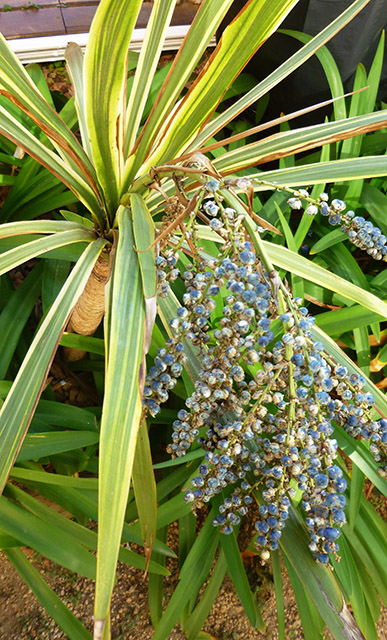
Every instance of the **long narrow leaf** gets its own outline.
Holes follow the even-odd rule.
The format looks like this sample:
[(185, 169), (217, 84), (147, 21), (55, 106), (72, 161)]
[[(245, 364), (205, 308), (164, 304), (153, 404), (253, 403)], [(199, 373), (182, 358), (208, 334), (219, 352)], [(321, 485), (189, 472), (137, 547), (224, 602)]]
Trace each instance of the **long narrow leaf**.
[[(229, 152), (214, 160), (214, 166), (223, 175), (239, 171), (246, 168), (273, 161), (290, 154), (303, 152), (325, 144), (345, 139), (385, 127), (387, 123), (387, 110), (341, 120), (278, 133), (260, 141), (254, 142)], [(285, 172), (287, 169), (280, 170)]]
[(126, 164), (122, 190), (126, 190), (148, 154), (154, 140), (174, 105), (179, 95), (199, 61), (210, 40), (232, 3), (232, 0), (205, 0), (196, 14), (190, 29), (177, 55), (160, 91), (152, 111)]
[(257, 602), (251, 591), (236, 539), (235, 533), (228, 535), (220, 534), (220, 541), (227, 563), (228, 571), (236, 589), (246, 614), (253, 628), (264, 629), (265, 625), (264, 621), (258, 607)]
[(175, 6), (175, 0), (155, 0), (145, 35), (127, 107), (125, 142), (125, 156), (127, 156), (135, 140), (140, 123), (142, 114), (147, 100), (149, 91), (163, 45), (166, 30), (169, 25)]
[(33, 309), (37, 299), (40, 294), (42, 280), (43, 264), (36, 266), (9, 299), (6, 305), (0, 315), (0, 333), (1, 339), (0, 362), (0, 379), (6, 378), (6, 374), (24, 327)]
[(283, 247), (264, 241), (267, 252), (270, 258), (274, 264), (326, 288), (354, 301), (373, 312), (387, 317), (387, 304), (368, 291), (364, 291), (357, 286), (330, 272), (307, 259), (294, 253)]
[(103, 248), (106, 241), (99, 239), (89, 245), (71, 273), (57, 300), (43, 322), (30, 348), (8, 395), (0, 411), (0, 489), (2, 490), (14, 461), (20, 448), (25, 433), (30, 422), (58, 342), (70, 312), (85, 285), (97, 258)]
[(341, 611), (343, 602), (342, 595), (335, 579), (328, 568), (318, 564), (313, 558), (308, 548), (308, 537), (305, 529), (301, 524), (301, 519), (298, 513), (292, 508), (281, 538), (281, 550), (285, 557), (290, 563), (306, 591), (319, 611), (336, 640), (348, 640), (348, 623), (339, 615)]
[(78, 229), (62, 232), (34, 240), (25, 244), (21, 244), (12, 249), (1, 254), (0, 259), (0, 274), (4, 273), (34, 257), (38, 256), (51, 250), (60, 247), (79, 242), (86, 242), (90, 243), (93, 239), (93, 234), (89, 231)]
[(85, 84), (85, 109), (87, 130), (89, 135), (91, 152), (97, 175), (105, 195), (108, 212), (112, 216), (118, 207), (120, 178), (123, 160), (123, 138), (125, 127), (125, 119), (127, 68), (127, 59), (130, 40), (142, 0), (101, 0), (91, 26), (84, 62)]
[[(323, 162), (315, 164), (305, 164), (292, 168), (281, 169), (256, 173), (249, 175), (250, 179), (257, 178), (258, 180), (275, 181), (280, 185), (297, 186), (319, 184), (323, 181), (328, 182), (356, 180), (362, 178), (384, 177), (387, 173), (387, 156), (367, 156), (369, 157), (352, 158), (341, 160)], [(265, 187), (257, 186), (253, 185), (256, 191), (265, 190)]]
[(70, 189), (85, 205), (94, 215), (96, 219), (101, 221), (101, 202), (99, 198), (90, 186), (90, 183), (73, 170), (71, 166), (57, 154), (47, 147), (17, 120), (10, 115), (7, 110), (0, 106), (0, 113), (1, 117), (0, 126), (0, 132), (19, 146), (36, 160), (50, 171)]
[(37, 459), (46, 456), (50, 456), (61, 452), (74, 450), (80, 447), (84, 447), (98, 442), (100, 436), (96, 433), (86, 432), (59, 432), (54, 432), (31, 434), (27, 434), (25, 438), (17, 459), (18, 462), (25, 460)]
[(91, 154), (90, 141), (87, 128), (85, 109), (84, 78), (83, 71), (84, 59), (84, 55), (80, 46), (75, 43), (69, 43), (65, 51), (65, 57), (69, 75), (74, 88), (74, 94), (75, 104), (83, 146), (88, 157), (91, 158)]
[(110, 286), (110, 307), (107, 322), (107, 365), (104, 404), (101, 425), (100, 453), (99, 534), (95, 611), (95, 639), (102, 637), (114, 582), (116, 564), (121, 538), (137, 436), (142, 409), (139, 388), (143, 355), (143, 338), (145, 314), (141, 277), (134, 242), (130, 213), (128, 209), (121, 207), (118, 213), (119, 237), (114, 259), (112, 279)]
[(76, 542), (72, 536), (55, 526), (47, 522), (43, 524), (42, 520), (5, 497), (0, 496), (0, 512), (2, 527), (6, 532), (21, 540), (24, 545), (28, 545), (49, 558), (67, 568), (95, 580), (95, 557), (80, 544)]
[(321, 640), (325, 625), (324, 621), (292, 566), (285, 556), (285, 563), (288, 574), (294, 594), (305, 637), (305, 640)]
[(179, 583), (169, 601), (166, 609), (154, 633), (153, 640), (166, 640), (174, 626), (182, 609), (188, 600), (199, 590), (203, 583), (202, 577), (200, 574), (204, 564), (208, 564), (208, 559), (210, 559), (210, 566), (215, 553), (218, 543), (216, 530), (212, 525), (211, 513), (202, 528), (189, 554), (181, 572)]
[(275, 593), (277, 614), (279, 640), (285, 640), (285, 612), (284, 608), (283, 585), (280, 561), (280, 555), (279, 550), (271, 552), (271, 560)]
[(221, 550), (207, 586), (199, 602), (184, 625), (184, 630), (187, 636), (188, 640), (196, 640), (196, 639), (208, 616), (222, 584), (227, 568), (224, 552)]
[[(253, 54), (270, 36), (284, 19), (294, 5), (297, 0), (271, 0), (270, 3), (264, 2), (249, 2), (225, 31), (217, 47), (206, 66), (182, 101), (165, 128), (164, 139), (148, 162), (149, 166), (159, 163), (163, 159), (169, 159), (182, 154), (196, 135), (200, 128), (204, 125), (233, 80), (245, 65)], [(170, 128), (176, 133), (172, 136), (168, 135)], [(250, 28), (254, 23), (254, 29)]]
[(137, 440), (136, 451), (133, 466), (133, 486), (137, 507), (140, 525), (147, 561), (149, 561), (156, 536), (157, 516), (156, 489), (156, 484), (152, 464), (150, 445), (146, 420), (142, 420), (140, 424)]
[(26, 71), (1, 34), (0, 41), (0, 91), (25, 112), (52, 141), (65, 158), (71, 163), (73, 168), (81, 175), (87, 175), (94, 184), (94, 170), (83, 149), (72, 132), (54, 110), (46, 101), (37, 89)]
[(254, 103), (261, 97), (299, 67), (351, 20), (371, 0), (357, 0), (340, 15), (317, 35), (307, 44), (294, 54), (272, 73), (259, 83), (255, 87), (222, 113), (208, 123), (200, 134), (196, 139), (194, 144), (196, 148), (203, 145), (205, 141), (212, 137), (229, 122), (245, 109)]

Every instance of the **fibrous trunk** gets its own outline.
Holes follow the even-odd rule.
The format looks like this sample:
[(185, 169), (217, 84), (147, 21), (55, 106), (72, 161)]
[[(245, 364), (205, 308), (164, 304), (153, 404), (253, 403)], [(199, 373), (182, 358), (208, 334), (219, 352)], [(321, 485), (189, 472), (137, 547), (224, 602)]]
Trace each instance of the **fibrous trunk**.
[[(110, 271), (110, 265), (105, 253), (98, 258), (84, 290), (72, 312), (67, 327), (67, 332), (77, 333), (81, 335), (89, 336), (94, 334), (102, 319), (105, 311), (105, 287), (109, 279)], [(76, 361), (81, 359), (85, 356), (86, 352), (82, 350), (68, 348), (64, 348), (65, 356), (68, 361)]]

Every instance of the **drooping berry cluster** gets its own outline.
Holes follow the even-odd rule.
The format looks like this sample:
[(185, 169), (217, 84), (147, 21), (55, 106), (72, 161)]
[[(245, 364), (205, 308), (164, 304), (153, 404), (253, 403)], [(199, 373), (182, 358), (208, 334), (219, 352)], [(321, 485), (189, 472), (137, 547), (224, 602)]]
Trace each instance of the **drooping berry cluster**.
[[(193, 394), (186, 400), (186, 408), (179, 411), (173, 425), (172, 441), (168, 451), (175, 456), (183, 456), (195, 441), (204, 449), (204, 460), (185, 497), (186, 501), (201, 505), (230, 486), (233, 490), (224, 500), (213, 523), (227, 535), (233, 531), (256, 498), (260, 501), (256, 543), (264, 562), (277, 547), (289, 512), (291, 501), (298, 489), (302, 494), (301, 505), (306, 515), (305, 523), (310, 534), (310, 550), (320, 563), (329, 563), (329, 553), (337, 553), (340, 527), (345, 521), (345, 481), (342, 470), (334, 462), (337, 455), (337, 441), (332, 437), (335, 423), (342, 426), (350, 436), (370, 440), (370, 450), (380, 464), (378, 473), (387, 476), (387, 420), (374, 421), (371, 414), (374, 397), (361, 391), (366, 381), (361, 375), (349, 374), (346, 367), (336, 365), (324, 351), (323, 343), (313, 340), (311, 329), (315, 321), (299, 299), (295, 299), (283, 288), (278, 290), (278, 274), (265, 269), (234, 210), (210, 199), (202, 205), (206, 215), (212, 216), (211, 227), (226, 241), (218, 259), (202, 259), (182, 274), (186, 290), (176, 316), (170, 323), (175, 335), (159, 353), (147, 376), (144, 393), (146, 406), (153, 416), (158, 412), (160, 403), (166, 400), (185, 359), (183, 341), (188, 339), (201, 350), (202, 362)], [(159, 268), (166, 265), (158, 258)]]
[(367, 252), (373, 259), (387, 261), (387, 238), (382, 232), (379, 227), (374, 226), (372, 222), (361, 216), (356, 216), (352, 210), (345, 211), (346, 205), (344, 201), (339, 199), (333, 199), (329, 205), (329, 196), (325, 193), (321, 193), (317, 201), (313, 201), (306, 190), (301, 189), (293, 193), (295, 194), (287, 200), (289, 205), (293, 210), (298, 210), (302, 209), (302, 199), (307, 199), (308, 205), (305, 210), (307, 214), (313, 216), (320, 212), (321, 215), (327, 217), (330, 224), (334, 226), (341, 225), (341, 230), (346, 233), (349, 241), (359, 248)]

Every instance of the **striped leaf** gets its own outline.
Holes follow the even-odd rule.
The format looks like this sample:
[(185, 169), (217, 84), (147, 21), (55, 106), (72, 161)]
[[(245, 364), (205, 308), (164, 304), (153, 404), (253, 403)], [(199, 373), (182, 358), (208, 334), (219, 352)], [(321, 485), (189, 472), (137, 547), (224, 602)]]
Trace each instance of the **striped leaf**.
[(232, 3), (232, 0), (205, 0), (201, 5), (199, 10), (166, 78), (157, 98), (151, 113), (136, 143), (126, 164), (122, 189), (125, 191), (143, 163), (151, 148), (154, 141), (181, 92), (204, 52), (210, 40)]
[(264, 241), (265, 248), (274, 265), (287, 270), (324, 287), (360, 304), (364, 307), (380, 315), (387, 317), (387, 304), (371, 293), (363, 290), (359, 287), (303, 257), (296, 254), (283, 247)]
[(99, 197), (93, 189), (93, 180), (87, 181), (72, 168), (69, 163), (64, 160), (56, 153), (47, 147), (5, 109), (0, 106), (0, 132), (20, 147), (52, 173), (71, 190), (86, 207), (95, 216), (96, 220), (101, 220), (101, 201)]
[(105, 240), (97, 240), (89, 245), (74, 268), (60, 293), (56, 302), (47, 315), (35, 337), (3, 405), (0, 412), (0, 490), (2, 490), (21, 445), (26, 431), (31, 420), (37, 403), (48, 371), (62, 332), (70, 312), (76, 301), (83, 290), (94, 264), (105, 244)]
[[(294, 153), (304, 152), (317, 147), (386, 127), (387, 123), (387, 110), (384, 110), (351, 118), (278, 133), (267, 138), (236, 149), (225, 154), (215, 159), (213, 164), (223, 176), (253, 166), (276, 160)], [(279, 171), (287, 171), (286, 168)], [(261, 179), (267, 179), (263, 175)], [(290, 171), (295, 168), (289, 167)], [(305, 171), (305, 176), (309, 175)]]
[[(369, 157), (352, 158), (341, 160), (323, 162), (312, 164), (303, 164), (296, 167), (260, 172), (249, 174), (249, 178), (268, 181), (276, 181), (279, 185), (298, 186), (317, 184), (324, 182), (346, 181), (376, 177), (383, 177), (387, 175), (387, 156), (367, 156)], [(267, 187), (254, 185), (254, 190), (257, 191), (267, 190)]]
[(189, 150), (193, 151), (196, 148), (200, 147), (240, 113), (253, 104), (261, 97), (299, 67), (314, 54), (355, 16), (364, 6), (368, 4), (369, 0), (357, 0), (309, 42), (294, 54), (245, 95), (235, 102), (227, 109), (219, 115), (212, 119), (203, 129)]
[[(165, 127), (163, 140), (147, 163), (148, 168), (159, 163), (164, 159), (170, 159), (182, 154), (194, 138), (199, 130), (207, 121), (231, 83), (248, 61), (253, 54), (273, 33), (295, 4), (297, 0), (272, 0), (268, 3), (264, 0), (253, 1), (245, 5), (237, 17), (226, 29), (216, 49), (202, 72), (192, 86), (178, 107)], [(168, 134), (171, 130), (175, 132), (173, 136)]]
[(128, 50), (131, 36), (141, 4), (141, 0), (101, 0), (91, 26), (84, 62), (85, 119), (90, 142), (91, 152), (97, 175), (105, 196), (108, 215), (114, 217), (119, 202), (120, 180), (123, 163), (126, 97), (127, 65)]
[(53, 249), (79, 242), (91, 242), (93, 239), (93, 235), (89, 230), (75, 229), (76, 230), (62, 232), (38, 239), (18, 246), (5, 252), (0, 255), (0, 274), (8, 271), (32, 258), (43, 254)]
[(94, 170), (83, 149), (75, 136), (56, 112), (45, 100), (16, 56), (2, 35), (0, 33), (0, 92), (13, 102), (32, 119), (54, 144), (56, 148), (78, 174), (88, 176), (90, 182), (94, 182)]
[(66, 48), (65, 53), (65, 58), (70, 79), (74, 88), (74, 97), (76, 112), (78, 117), (79, 127), (81, 135), (83, 147), (88, 157), (91, 158), (91, 154), (90, 141), (87, 128), (85, 109), (84, 76), (83, 74), (84, 56), (83, 52), (80, 46), (75, 43), (69, 43)]
[(115, 252), (109, 295), (109, 312), (106, 323), (106, 338), (107, 360), (105, 390), (101, 427), (100, 445), (99, 494), (99, 530), (95, 614), (95, 639), (102, 639), (109, 609), (109, 605), (115, 577), (115, 568), (120, 545), (138, 431), (142, 409), (139, 389), (142, 379), (143, 341), (145, 313), (141, 276), (134, 241), (130, 211), (121, 206), (118, 212), (119, 239)]
[(135, 141), (143, 112), (162, 49), (166, 30), (169, 25), (175, 6), (175, 0), (155, 0), (145, 35), (141, 50), (127, 107), (126, 118), (125, 147), (125, 156), (127, 156)]

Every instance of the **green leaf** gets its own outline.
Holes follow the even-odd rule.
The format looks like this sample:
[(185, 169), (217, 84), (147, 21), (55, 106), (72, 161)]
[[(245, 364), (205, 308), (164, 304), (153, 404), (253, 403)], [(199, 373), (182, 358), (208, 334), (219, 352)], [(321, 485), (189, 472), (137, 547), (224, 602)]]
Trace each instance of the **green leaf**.
[(97, 431), (97, 419), (96, 417), (99, 413), (99, 408), (92, 407), (88, 409), (61, 403), (59, 402), (41, 399), (38, 404), (35, 415), (49, 424), (74, 430)]
[(226, 559), (228, 571), (236, 589), (245, 612), (252, 626), (260, 630), (264, 629), (265, 625), (264, 621), (257, 605), (257, 602), (251, 591), (236, 539), (235, 534), (233, 533), (229, 535), (220, 534), (220, 542)]
[(178, 53), (161, 89), (152, 111), (130, 156), (126, 164), (123, 185), (123, 191), (127, 190), (131, 181), (141, 166), (162, 126), (194, 69), (197, 65), (210, 40), (232, 3), (232, 0), (205, 0), (201, 5), (181, 48)]
[(9, 393), (0, 411), (0, 488), (3, 488), (35, 409), (49, 367), (55, 352), (62, 331), (72, 308), (83, 289), (91, 272), (95, 262), (105, 243), (103, 239), (99, 239), (89, 245), (74, 268), (56, 301), (47, 315), (34, 339)]
[(283, 585), (281, 571), (279, 551), (271, 551), (271, 563), (273, 575), (275, 594), (277, 615), (279, 640), (285, 640), (285, 610), (283, 592)]
[(101, 355), (105, 355), (105, 348), (103, 339), (89, 336), (82, 336), (77, 334), (69, 333), (64, 332), (62, 336), (60, 341), (60, 345), (63, 346), (86, 351), (90, 353)]
[(17, 463), (24, 460), (37, 459), (46, 456), (50, 456), (60, 452), (73, 450), (99, 442), (99, 436), (97, 433), (85, 432), (50, 432), (48, 433), (43, 433), (27, 434), (17, 458)]
[[(332, 55), (327, 47), (322, 47), (317, 50), (315, 54), (322, 66), (329, 86), (332, 97), (337, 98), (344, 95), (344, 89), (339, 70), (333, 56)], [(347, 115), (345, 103), (345, 99), (342, 97), (341, 99), (334, 101), (333, 106), (334, 120), (346, 119)], [(312, 36), (293, 30), (285, 29), (281, 29), (280, 33), (291, 36), (304, 44), (311, 42)]]
[(128, 103), (126, 120), (127, 124), (125, 138), (125, 158), (131, 149), (135, 140), (149, 92), (163, 46), (166, 30), (169, 25), (175, 6), (175, 0), (155, 0), (146, 30)]
[(99, 535), (95, 611), (95, 632), (97, 638), (102, 637), (115, 577), (115, 568), (120, 544), (137, 436), (142, 410), (139, 386), (142, 382), (143, 338), (145, 312), (140, 271), (135, 250), (130, 211), (121, 206), (118, 212), (119, 237), (114, 257), (112, 277), (109, 286), (109, 314), (106, 321), (107, 370), (101, 427), (100, 448)]
[(171, 597), (160, 621), (156, 628), (153, 636), (153, 640), (167, 640), (175, 624), (185, 605), (192, 596), (198, 592), (204, 581), (202, 575), (203, 565), (208, 573), (218, 544), (218, 539), (216, 530), (212, 525), (212, 515), (210, 514), (195, 541), (180, 573), (179, 582), (174, 592)]
[[(302, 186), (316, 184), (323, 182), (345, 181), (378, 177), (387, 175), (387, 156), (369, 156), (365, 158), (352, 158), (341, 160), (323, 162), (312, 164), (303, 164), (296, 167), (256, 173), (249, 175), (250, 179), (257, 178), (258, 180), (275, 181), (280, 185), (297, 186)], [(255, 192), (265, 189), (254, 185)]]
[[(273, 161), (290, 154), (304, 152), (319, 146), (385, 127), (387, 123), (387, 110), (332, 122), (306, 127), (274, 134), (265, 139), (254, 142), (229, 152), (215, 159), (213, 163), (215, 168), (223, 175), (239, 171), (246, 168)], [(297, 170), (292, 167), (283, 169), (277, 171), (291, 174), (306, 167), (301, 165)], [(303, 181), (310, 183), (307, 172)], [(267, 179), (266, 174), (261, 174), (262, 179)], [(256, 173), (249, 178), (259, 177)]]
[[(194, 139), (200, 128), (204, 125), (233, 80), (245, 65), (253, 54), (270, 36), (284, 19), (296, 2), (296, 0), (272, 0), (268, 2), (260, 0), (248, 3), (224, 32), (204, 72), (200, 74), (165, 126), (164, 137), (156, 151), (147, 162), (147, 168), (159, 163), (164, 159), (170, 159), (182, 154)], [(174, 135), (168, 135), (168, 130), (174, 130)], [(255, 25), (252, 31), (251, 24)]]
[(352, 554), (349, 546), (344, 536), (342, 536), (339, 543), (341, 560), (339, 562), (332, 556), (332, 564), (336, 575), (344, 591), (346, 601), (351, 603), (355, 619), (361, 630), (364, 634), (366, 631), (366, 612), (365, 603), (362, 590), (361, 585), (357, 571), (357, 566)]
[(52, 96), (43, 72), (40, 66), (37, 63), (26, 65), (25, 69), (33, 82), (36, 86), (46, 102), (47, 102), (52, 109), (56, 109), (53, 101)]
[(0, 530), (0, 549), (2, 550), (22, 546), (22, 542)]
[(357, 286), (330, 272), (307, 259), (294, 253), (283, 247), (264, 241), (265, 248), (274, 265), (296, 274), (356, 302), (369, 310), (381, 315), (387, 316), (387, 304), (382, 301), (370, 292), (362, 290)]
[(210, 613), (211, 609), (220, 589), (227, 569), (227, 565), (224, 552), (221, 550), (214, 568), (212, 571), (209, 581), (203, 594), (199, 602), (187, 620), (184, 625), (184, 630), (188, 640), (196, 640), (200, 637), (199, 633)]
[[(13, 501), (17, 502), (43, 521), (48, 523), (65, 533), (68, 537), (71, 536), (76, 544), (80, 544), (95, 551), (97, 548), (97, 533), (78, 523), (58, 513), (44, 504), (38, 499), (31, 496), (26, 492), (15, 486), (8, 484), (6, 490), (6, 495)], [(119, 560), (129, 565), (143, 570), (147, 567), (144, 557), (121, 546), (119, 556)], [(168, 576), (168, 572), (164, 567), (153, 561), (149, 562), (149, 571)], [(68, 490), (63, 489), (65, 494)]]
[[(164, 591), (163, 587), (164, 585), (163, 576), (151, 573), (148, 579), (148, 601), (149, 609), (152, 625), (155, 627), (159, 622), (161, 618), (163, 609), (163, 599)], [(168, 526), (158, 531), (159, 538), (164, 544), (167, 540)], [(164, 567), (165, 561), (165, 556), (153, 552), (153, 559)]]
[(22, 332), (28, 320), (40, 293), (42, 280), (43, 264), (38, 264), (23, 281), (16, 291), (13, 292), (0, 315), (0, 333), (1, 339), (0, 362), (0, 379), (5, 377)]
[(4, 108), (0, 106), (0, 114), (1, 118), (0, 127), (0, 132), (14, 142), (41, 164), (45, 167), (74, 192), (75, 194), (92, 213), (97, 221), (103, 221), (100, 209), (101, 203), (99, 197), (92, 188), (92, 181), (87, 182), (84, 177), (75, 171), (70, 164), (69, 164), (53, 151), (47, 147), (25, 127), (8, 113)]
[(40, 483), (58, 486), (64, 488), (72, 488), (88, 490), (97, 490), (98, 486), (98, 482), (97, 478), (86, 477), (88, 478), (72, 476), (61, 475), (57, 473), (49, 473), (42, 471), (14, 466), (10, 473), (10, 477), (18, 481), (29, 483)]
[(365, 475), (359, 468), (355, 463), (352, 467), (351, 476), (350, 492), (349, 507), (349, 524), (352, 530), (354, 529), (357, 518), (359, 511), (364, 487)]
[(321, 640), (325, 625), (324, 621), (318, 611), (308, 593), (291, 564), (285, 556), (284, 558), (287, 571), (296, 600), (298, 610), (306, 640)]
[(259, 99), (290, 74), (298, 68), (317, 51), (341, 29), (367, 4), (369, 0), (356, 0), (341, 14), (330, 24), (326, 27), (308, 43), (288, 59), (273, 72), (260, 82), (250, 91), (232, 105), (221, 114), (211, 120), (204, 128), (195, 141), (195, 147), (202, 146), (204, 142), (210, 138), (236, 116)]
[(347, 623), (339, 616), (342, 606), (342, 596), (336, 581), (329, 569), (316, 562), (313, 558), (308, 548), (308, 536), (297, 511), (292, 507), (290, 511), (290, 516), (283, 531), (280, 544), (286, 563), (289, 562), (292, 568), (336, 640), (348, 640), (348, 632)]
[(71, 263), (63, 260), (46, 260), (44, 266), (42, 288), (42, 299), (43, 313), (47, 312), (56, 299), (69, 274)]
[(152, 464), (152, 460), (146, 419), (141, 420), (137, 438), (136, 450), (133, 465), (133, 486), (137, 508), (140, 526), (146, 557), (149, 561), (156, 535), (157, 519), (156, 484)]
[(8, 271), (28, 260), (56, 248), (70, 244), (80, 242), (91, 242), (93, 239), (93, 234), (89, 231), (85, 231), (81, 229), (76, 229), (72, 231), (66, 231), (54, 234), (50, 236), (40, 238), (32, 241), (25, 244), (21, 244), (13, 249), (7, 251), (0, 255), (0, 274)]
[(125, 116), (126, 99), (125, 94), (127, 75), (127, 59), (130, 40), (141, 5), (141, 0), (101, 0), (91, 26), (84, 61), (84, 93), (86, 126), (90, 142), (91, 152), (97, 175), (105, 196), (108, 216), (112, 219), (119, 204), (120, 186), (119, 181), (123, 167)]
[(75, 538), (49, 522), (44, 522), (39, 518), (1, 495), (0, 500), (0, 513), (3, 530), (21, 540), (23, 544), (31, 547), (52, 560), (67, 568), (91, 579), (95, 579), (95, 557), (73, 539)]
[(346, 234), (342, 232), (341, 227), (340, 229), (336, 229), (329, 232), (318, 240), (311, 248), (310, 255), (314, 255), (325, 250), (330, 247), (343, 241), (347, 239)]
[(385, 317), (370, 311), (360, 305), (352, 305), (352, 306), (334, 310), (323, 313), (316, 316), (316, 323), (320, 329), (331, 336), (339, 336), (348, 330), (349, 326), (353, 329), (358, 327), (367, 326), (374, 322), (384, 321)]
[(371, 358), (370, 349), (368, 328), (364, 327), (362, 328), (357, 328), (353, 330), (353, 333), (356, 350), (357, 360), (357, 366), (361, 369), (363, 373), (369, 376), (370, 368), (370, 362)]
[(19, 573), (28, 586), (48, 613), (71, 640), (91, 640), (91, 635), (64, 604), (42, 577), (37, 569), (30, 563), (21, 550), (17, 549), (8, 549), (3, 551), (7, 558)]

